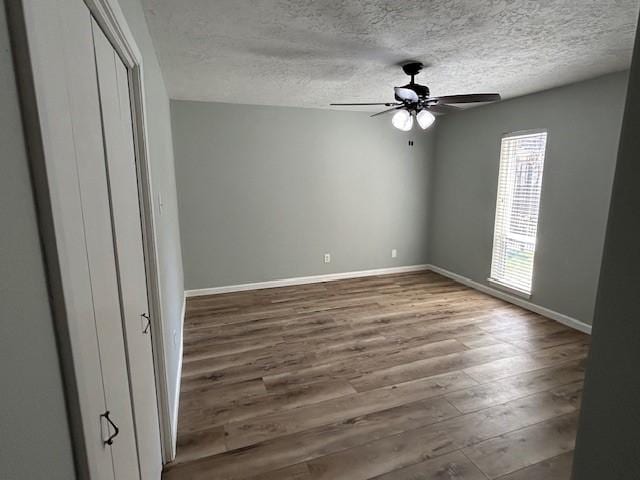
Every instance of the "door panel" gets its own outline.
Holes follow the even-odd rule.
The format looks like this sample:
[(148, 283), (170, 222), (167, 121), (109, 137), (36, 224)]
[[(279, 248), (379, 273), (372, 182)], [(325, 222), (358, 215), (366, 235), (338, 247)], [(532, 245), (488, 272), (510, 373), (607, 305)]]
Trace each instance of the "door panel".
[[(89, 266), (91, 291), (106, 404), (111, 418), (121, 431), (110, 447), (115, 475), (118, 480), (139, 479), (136, 449), (125, 353), (115, 261), (115, 253), (112, 237), (110, 208), (102, 145), (100, 114), (96, 81), (94, 76), (93, 87), (86, 80), (79, 85), (75, 82), (71, 83), (69, 90), (74, 138), (77, 146), (76, 165), (80, 190), (80, 202), (82, 206), (82, 218), (86, 247), (86, 260)], [(68, 71), (80, 75), (74, 58), (65, 55), (64, 61), (69, 62)], [(87, 14), (85, 22), (90, 29), (90, 18), (85, 6)], [(91, 45), (91, 38), (84, 38), (85, 45)], [(112, 434), (110, 427), (103, 424)]]
[(102, 107), (102, 119), (108, 181), (121, 302), (135, 426), (142, 479), (160, 479), (162, 467), (157, 401), (151, 342), (151, 329), (148, 317), (148, 301), (138, 189), (136, 163), (134, 149), (128, 78), (126, 68), (94, 20), (93, 26), (100, 99)]
[(104, 157), (100, 138), (100, 128), (90, 14), (82, 0), (60, 0), (48, 2), (24, 0), (22, 4), (38, 113), (37, 121), (41, 130), (43, 155), (33, 157), (34, 170), (39, 172), (41, 182), (37, 184), (39, 208), (46, 212), (46, 204), (50, 204), (51, 226), (41, 225), (48, 258), (50, 280), (53, 292), (63, 294), (62, 306), (56, 301), (55, 308), (60, 336), (69, 340), (73, 361), (67, 360), (73, 371), (66, 370), (78, 392), (77, 404), (70, 393), (72, 411), (82, 422), (83, 446), (87, 462), (81, 461), (80, 471), (97, 480), (114, 480), (113, 461), (110, 449), (102, 442), (108, 433), (106, 425), (99, 420), (106, 407), (91, 287), (91, 273), (87, 262), (88, 250), (84, 230), (78, 162), (90, 159), (98, 162)]

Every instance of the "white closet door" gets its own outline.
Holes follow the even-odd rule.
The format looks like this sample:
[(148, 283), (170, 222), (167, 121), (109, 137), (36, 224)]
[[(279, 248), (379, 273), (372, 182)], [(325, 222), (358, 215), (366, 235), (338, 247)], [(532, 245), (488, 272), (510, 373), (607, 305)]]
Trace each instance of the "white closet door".
[[(111, 446), (104, 447), (111, 450), (115, 478), (119, 480), (140, 479), (135, 440), (122, 325), (111, 221), (111, 217), (104, 156), (102, 146), (100, 113), (96, 79), (92, 88), (88, 82), (75, 84), (81, 91), (69, 87), (73, 128), (77, 154), (76, 163), (83, 217), (77, 221), (83, 221), (86, 246), (86, 260), (89, 267), (91, 292), (106, 404), (110, 419), (120, 429)], [(65, 55), (69, 70), (77, 73), (78, 66), (72, 63), (75, 59)], [(105, 428), (109, 434), (116, 434), (115, 429), (105, 422)], [(86, 25), (90, 27), (90, 17), (86, 9)], [(90, 38), (81, 40), (91, 42)]]
[[(101, 372), (97, 371), (94, 375), (102, 375), (105, 402), (109, 417), (119, 430), (111, 445), (101, 447), (111, 452), (113, 471), (117, 480), (139, 480), (140, 476), (136, 449), (120, 307), (108, 190), (102, 143), (100, 109), (94, 63), (78, 64), (78, 58), (72, 52), (86, 56), (91, 50), (91, 18), (88, 10), (82, 2), (65, 2), (65, 7), (73, 5), (76, 16), (66, 19), (69, 30), (80, 31), (79, 23), (84, 22), (83, 36), (65, 34), (66, 53), (61, 60), (66, 63), (69, 82), (66, 91), (69, 100), (81, 210), (81, 217), (75, 221), (83, 223), (86, 261), (88, 265), (90, 293), (93, 305), (93, 319), (97, 335)], [(104, 418), (102, 423), (103, 439), (117, 432)], [(93, 72), (93, 81), (86, 75)]]
[[(87, 475), (96, 480), (114, 480), (113, 461), (110, 447), (105, 446), (104, 441), (110, 433), (106, 423), (100, 416), (107, 409), (97, 333), (96, 314), (93, 304), (94, 286), (88, 261), (89, 253), (83, 219), (87, 212), (81, 201), (87, 190), (81, 188), (81, 179), (86, 177), (87, 169), (80, 175), (79, 164), (98, 163), (103, 159), (99, 110), (91, 27), (89, 10), (81, 0), (62, 0), (47, 2), (24, 0), (23, 5), (36, 98), (42, 135), (43, 163), (40, 167), (40, 175), (47, 178), (38, 186), (41, 192), (45, 181), (51, 208), (52, 228), (47, 239), (49, 247), (55, 241), (55, 254), (59, 268), (59, 277), (49, 271), (54, 283), (59, 279), (64, 296), (63, 310), (68, 324), (68, 333), (74, 359), (73, 368), (84, 437), (84, 446), (87, 456)], [(114, 418), (120, 415), (118, 409), (113, 411)], [(55, 265), (56, 261), (49, 258), (50, 264)]]
[(162, 464), (156, 390), (151, 342), (148, 301), (138, 189), (127, 69), (97, 24), (93, 21), (94, 39), (102, 117), (111, 208), (126, 345), (141, 475), (143, 479), (160, 479)]

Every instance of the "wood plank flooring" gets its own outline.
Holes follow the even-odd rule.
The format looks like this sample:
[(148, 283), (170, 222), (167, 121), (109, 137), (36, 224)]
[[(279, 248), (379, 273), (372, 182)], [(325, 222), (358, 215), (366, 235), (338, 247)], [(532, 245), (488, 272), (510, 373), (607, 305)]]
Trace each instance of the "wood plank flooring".
[(341, 480), (430, 480), (569, 480), (569, 476), (589, 337), (545, 318), (470, 289), (429, 271), (193, 298), (188, 300), (176, 460), (164, 471), (163, 479)]

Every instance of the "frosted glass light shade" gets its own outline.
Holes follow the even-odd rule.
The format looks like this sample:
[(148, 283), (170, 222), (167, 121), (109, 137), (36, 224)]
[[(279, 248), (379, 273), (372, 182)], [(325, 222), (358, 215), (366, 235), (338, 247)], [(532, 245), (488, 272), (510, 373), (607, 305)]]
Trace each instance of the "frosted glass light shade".
[(409, 111), (402, 109), (392, 116), (392, 122), (393, 126), (400, 130), (405, 131), (410, 131), (413, 125), (413, 117)]
[(417, 115), (417, 121), (420, 127), (424, 130), (431, 126), (435, 120), (435, 116), (430, 112), (426, 110), (421, 110)]

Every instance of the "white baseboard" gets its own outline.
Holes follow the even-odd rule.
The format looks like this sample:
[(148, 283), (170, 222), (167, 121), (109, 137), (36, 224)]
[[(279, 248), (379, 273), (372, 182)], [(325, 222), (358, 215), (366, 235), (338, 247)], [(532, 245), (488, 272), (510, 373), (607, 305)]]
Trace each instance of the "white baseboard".
[(217, 287), (191, 290), (185, 291), (185, 297), (191, 297), (254, 290), (270, 288), (326, 282), (345, 279), (400, 273), (414, 272), (428, 270), (429, 265), (413, 265), (407, 266), (395, 267), (356, 271), (328, 274), (300, 277), (282, 279), (260, 282)]
[(468, 278), (431, 264), (423, 264), (407, 266), (385, 268), (348, 272), (281, 279), (262, 282), (251, 283), (209, 288), (190, 290), (185, 291), (185, 297), (192, 297), (279, 287), (326, 282), (344, 279), (400, 273), (404, 273), (429, 270), (447, 277), (462, 284), (510, 303), (539, 314), (587, 334), (591, 334), (591, 326), (576, 319), (552, 310), (538, 305), (527, 300), (511, 294), (474, 281)]
[(172, 460), (175, 459), (177, 444), (177, 436), (180, 393), (183, 357), (183, 343), (184, 325), (186, 310), (186, 294), (183, 300), (181, 312), (180, 337), (178, 356), (178, 364), (177, 375), (174, 398), (173, 400), (172, 417)]
[(463, 276), (434, 265), (428, 265), (428, 269), (472, 288), (500, 299), (516, 305), (556, 321), (569, 327), (590, 335), (592, 326), (576, 319), (547, 308), (537, 305), (527, 300), (480, 283)]

